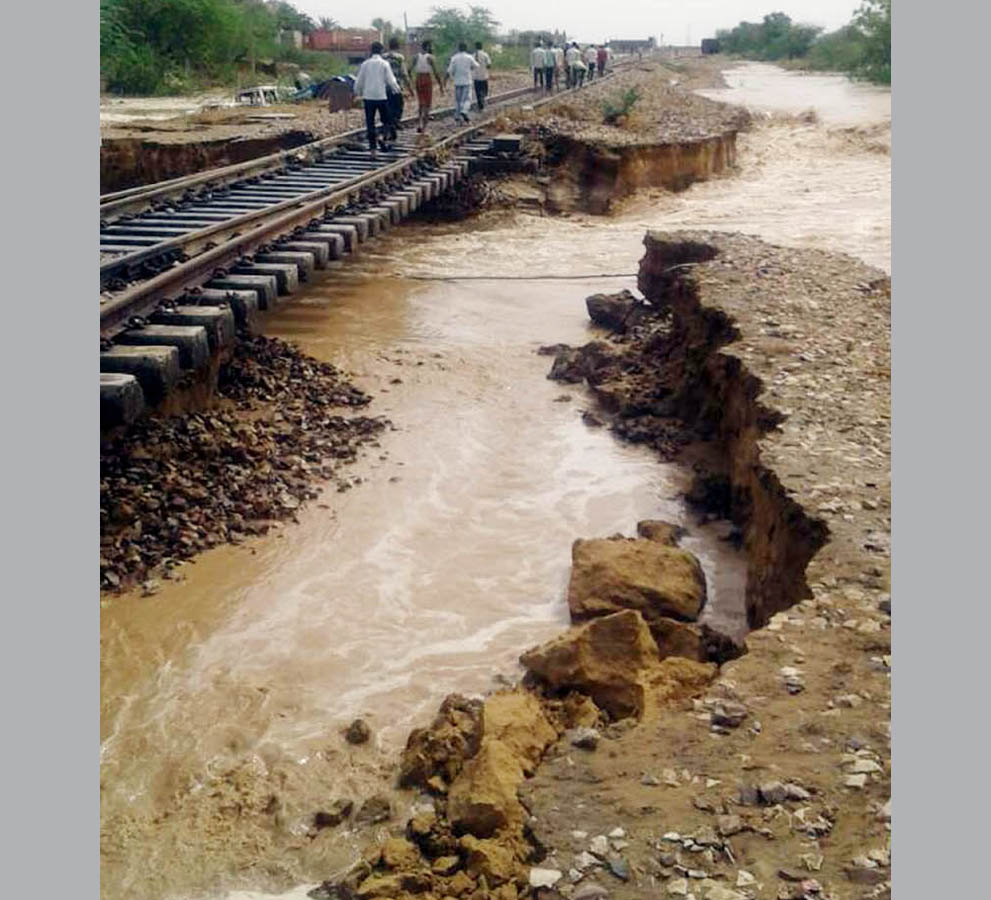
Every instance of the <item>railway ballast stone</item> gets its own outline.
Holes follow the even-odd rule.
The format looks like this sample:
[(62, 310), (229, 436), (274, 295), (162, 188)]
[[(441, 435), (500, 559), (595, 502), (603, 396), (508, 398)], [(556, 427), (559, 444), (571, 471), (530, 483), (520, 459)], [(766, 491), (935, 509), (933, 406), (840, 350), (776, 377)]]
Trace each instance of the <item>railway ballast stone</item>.
[(687, 551), (651, 540), (620, 538), (575, 540), (572, 549), (572, 569), (568, 592), (568, 602), (573, 620), (578, 621), (626, 609), (638, 610), (649, 625), (660, 617), (684, 621), (696, 621), (706, 601), (705, 575), (697, 558)]

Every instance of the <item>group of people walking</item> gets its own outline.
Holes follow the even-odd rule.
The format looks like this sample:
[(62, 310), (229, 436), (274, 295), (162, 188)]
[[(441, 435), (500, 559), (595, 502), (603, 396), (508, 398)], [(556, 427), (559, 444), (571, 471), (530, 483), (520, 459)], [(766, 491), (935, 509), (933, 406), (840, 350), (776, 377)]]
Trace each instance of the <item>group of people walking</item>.
[[(474, 53), (469, 53), (467, 43), (461, 43), (449, 62), (444, 78), (439, 72), (430, 40), (423, 41), (408, 68), (398, 38), (392, 37), (387, 53), (380, 42), (372, 43), (370, 57), (360, 66), (354, 85), (354, 94), (363, 100), (370, 155), (375, 158), (379, 149), (390, 149), (397, 139), (405, 105), (405, 96), (416, 96), (418, 103), (418, 133), (426, 130), (433, 101), (433, 87), (435, 82), (443, 94), (449, 82), (453, 82), (455, 97), (455, 120), (467, 123), (473, 87), (479, 111), (483, 110), (488, 93), (489, 69), (491, 58), (480, 42), (476, 42)], [(381, 139), (376, 133), (376, 117), (381, 124)]]
[(592, 80), (597, 72), (600, 78), (605, 74), (611, 57), (610, 49), (605, 45), (596, 46), (591, 44), (583, 49), (575, 41), (563, 46), (553, 46), (549, 41), (544, 44), (536, 44), (531, 53), (531, 65), (533, 70), (534, 88), (543, 88), (547, 93), (559, 88), (562, 71), (567, 89), (582, 87), (586, 79)]
[[(488, 93), (489, 67), (492, 61), (481, 42), (475, 42), (474, 52), (469, 52), (467, 43), (461, 43), (449, 62), (443, 78), (439, 72), (430, 41), (425, 39), (409, 65), (401, 52), (399, 38), (392, 37), (387, 53), (380, 41), (371, 44), (371, 55), (360, 67), (354, 85), (354, 94), (363, 100), (367, 135), (372, 158), (377, 157), (377, 151), (390, 149), (397, 139), (405, 105), (405, 96), (416, 96), (418, 103), (418, 133), (426, 132), (432, 105), (434, 82), (443, 94), (449, 81), (454, 83), (455, 121), (468, 123), (472, 89), (480, 112), (484, 109)], [(567, 88), (578, 88), (597, 71), (600, 77), (605, 73), (610, 55), (607, 47), (590, 45), (583, 50), (575, 41), (566, 47), (553, 47), (549, 41), (544, 45), (536, 44), (531, 55), (535, 87), (551, 91), (559, 86), (560, 74), (563, 70)], [(381, 137), (376, 133), (376, 118), (381, 123)]]

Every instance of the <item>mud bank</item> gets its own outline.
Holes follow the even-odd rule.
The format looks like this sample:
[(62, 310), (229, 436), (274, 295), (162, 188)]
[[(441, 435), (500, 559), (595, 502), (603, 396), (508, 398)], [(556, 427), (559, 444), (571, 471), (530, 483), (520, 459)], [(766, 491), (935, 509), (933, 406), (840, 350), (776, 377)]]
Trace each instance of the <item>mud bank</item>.
[(725, 172), (736, 165), (736, 130), (731, 130), (719, 135), (684, 142), (608, 147), (562, 135), (549, 136), (544, 142), (546, 150), (545, 162), (552, 168), (546, 188), (545, 208), (550, 212), (577, 210), (594, 214), (607, 214), (613, 203), (646, 188), (663, 188), (674, 191), (683, 191), (694, 183)]
[[(311, 897), (612, 898), (666, 895), (728, 900), (773, 896), (786, 900), (890, 896), (890, 598), (887, 589), (888, 519), (887, 371), (890, 287), (883, 273), (845, 257), (780, 248), (737, 235), (649, 233), (639, 283), (649, 305), (624, 295), (590, 297), (589, 311), (612, 336), (577, 350), (559, 348), (554, 376), (589, 383), (618, 434), (671, 449), (703, 437), (712, 451), (695, 493), (701, 503), (737, 517), (752, 570), (748, 590), (752, 622), (767, 626), (749, 636), (750, 652), (722, 666), (664, 655), (640, 609), (605, 611), (520, 657), (529, 674), (520, 686), (479, 700), (450, 696), (430, 728), (413, 731), (402, 758), (400, 783), (424, 791), (404, 833), (371, 850), (349, 875), (313, 890)], [(666, 543), (673, 535), (662, 526), (645, 526), (640, 534)]]
[(291, 130), (264, 137), (250, 138), (236, 137), (183, 143), (154, 141), (137, 138), (115, 138), (102, 140), (100, 150), (100, 193), (109, 193), (137, 186), (180, 177), (212, 168), (236, 164), (259, 157), (298, 147), (316, 139), (310, 131)]

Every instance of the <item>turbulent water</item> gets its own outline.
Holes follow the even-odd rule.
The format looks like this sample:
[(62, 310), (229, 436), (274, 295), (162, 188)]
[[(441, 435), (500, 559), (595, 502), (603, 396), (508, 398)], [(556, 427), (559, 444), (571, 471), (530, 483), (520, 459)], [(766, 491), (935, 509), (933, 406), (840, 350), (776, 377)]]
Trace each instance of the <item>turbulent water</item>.
[[(655, 517), (686, 522), (709, 578), (712, 613), (727, 627), (742, 626), (742, 563), (713, 528), (697, 528), (679, 501), (687, 473), (580, 421), (589, 401), (583, 390), (546, 381), (550, 359), (534, 352), (542, 344), (588, 340), (583, 298), (592, 292), (634, 286), (644, 227), (742, 229), (775, 242), (847, 251), (887, 270), (890, 256), (890, 160), (884, 151), (891, 96), (831, 78), (779, 74), (769, 66), (748, 66), (728, 76), (730, 99), (791, 114), (816, 108), (818, 122), (772, 121), (740, 136), (738, 172), (677, 194), (641, 195), (610, 220), (497, 214), (457, 226), (403, 226), (349, 266), (316, 283), (268, 320), (268, 333), (296, 340), (307, 351), (353, 372), (357, 383), (377, 396), (371, 412), (390, 416), (395, 425), (350, 473), (363, 481), (346, 494), (328, 493), (300, 515), (300, 520), (250, 547), (213, 550), (152, 598), (124, 597), (107, 602), (102, 621), (102, 759), (103, 891), (105, 898), (248, 897), (228, 890), (279, 890), (327, 876), (352, 858), (356, 838), (338, 829), (306, 834), (311, 814), (332, 798), (388, 790), (389, 762), (411, 726), (427, 722), (445, 693), (487, 691), (497, 675), (515, 677), (519, 651), (560, 631), (568, 619), (564, 596), (573, 538), (632, 532), (638, 518)], [(339, 731), (356, 714), (366, 717), (375, 734), (373, 747), (350, 748)], [(584, 280), (539, 280), (539, 275), (594, 276)], [(856, 123), (836, 115), (859, 104)]]

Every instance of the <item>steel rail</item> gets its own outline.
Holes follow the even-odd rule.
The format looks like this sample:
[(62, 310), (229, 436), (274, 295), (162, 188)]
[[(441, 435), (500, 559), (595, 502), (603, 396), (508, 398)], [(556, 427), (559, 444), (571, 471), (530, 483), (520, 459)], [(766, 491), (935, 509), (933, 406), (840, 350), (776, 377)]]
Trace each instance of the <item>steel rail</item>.
[[(154, 202), (181, 197), (186, 191), (199, 186), (217, 187), (227, 181), (251, 177), (284, 166), (291, 161), (301, 162), (348, 142), (365, 136), (365, 128), (360, 128), (303, 144), (298, 147), (235, 164), (148, 185), (139, 186), (100, 196), (100, 220), (108, 217), (129, 214)], [(505, 102), (535, 92), (534, 88), (528, 86), (488, 97), (488, 102), (494, 104)], [(431, 113), (432, 121), (454, 114), (452, 106), (439, 109)], [(405, 124), (412, 124), (419, 118), (412, 114), (401, 121)]]
[[(131, 317), (149, 315), (166, 298), (198, 286), (211, 277), (218, 268), (223, 268), (283, 235), (319, 219), (333, 208), (347, 202), (360, 191), (405, 174), (428, 157), (439, 155), (448, 149), (469, 140), (486, 129), (490, 123), (486, 121), (470, 125), (415, 153), (382, 167), (296, 198), (285, 200), (183, 236), (155, 244), (150, 250), (157, 256), (171, 250), (181, 250), (218, 239), (226, 232), (231, 232), (227, 240), (149, 279), (133, 285), (100, 305), (100, 336), (107, 337), (120, 330)], [(535, 107), (560, 99), (562, 94), (551, 94), (535, 102)], [(611, 79), (616, 73), (615, 69), (587, 86), (595, 86)]]

